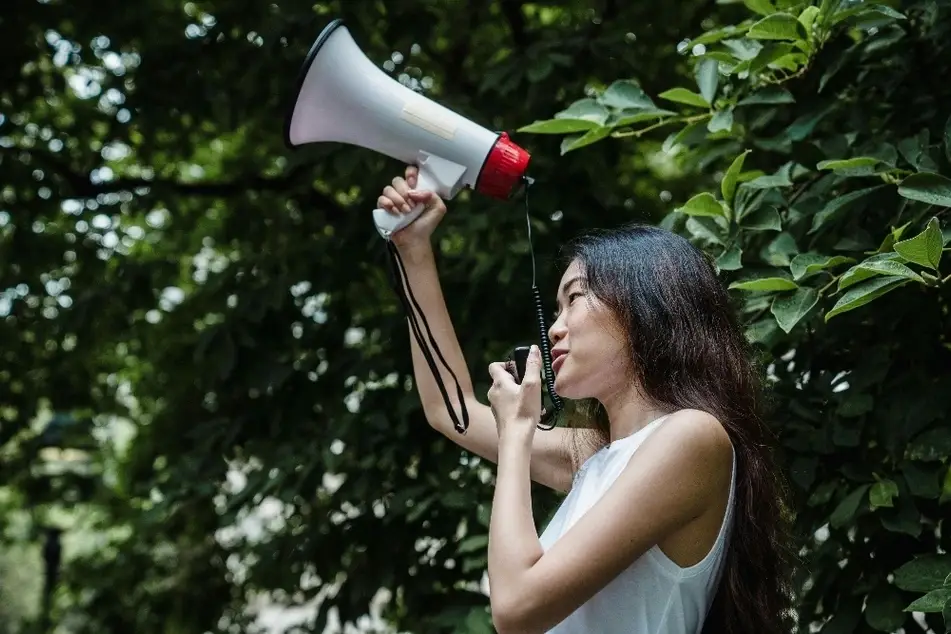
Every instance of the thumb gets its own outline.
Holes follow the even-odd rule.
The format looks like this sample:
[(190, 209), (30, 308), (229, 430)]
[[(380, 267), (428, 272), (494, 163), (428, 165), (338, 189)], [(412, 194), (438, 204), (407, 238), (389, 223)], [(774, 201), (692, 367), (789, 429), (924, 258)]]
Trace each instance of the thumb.
[(526, 363), (526, 377), (540, 377), (542, 360), (539, 348), (537, 345), (532, 345), (531, 347), (529, 356)]
[(426, 190), (412, 190), (407, 192), (407, 196), (416, 203), (430, 203), (433, 199), (435, 195), (434, 192)]
[(438, 194), (432, 191), (426, 190), (412, 190), (407, 193), (407, 197), (415, 204), (424, 204), (427, 210), (440, 210), (444, 209), (444, 204)]

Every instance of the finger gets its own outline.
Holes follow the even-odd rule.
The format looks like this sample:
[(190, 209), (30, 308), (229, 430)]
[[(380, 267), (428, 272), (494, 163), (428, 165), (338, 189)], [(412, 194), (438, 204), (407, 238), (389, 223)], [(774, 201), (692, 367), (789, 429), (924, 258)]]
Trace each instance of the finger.
[(412, 202), (417, 204), (421, 203), (425, 205), (428, 210), (433, 210), (443, 214), (446, 209), (445, 203), (438, 195), (431, 191), (421, 190), (411, 190), (407, 195), (408, 199)]
[(406, 181), (410, 188), (416, 188), (418, 181), (418, 167), (412, 165), (408, 165), (405, 171), (404, 177)]
[(526, 364), (525, 375), (521, 383), (523, 386), (532, 386), (541, 382), (541, 357), (539, 349), (537, 345), (532, 345)]
[(400, 206), (402, 211), (409, 212), (413, 206), (412, 202), (407, 199), (407, 194), (410, 190), (410, 187), (404, 179), (400, 177), (395, 177), (392, 182), (392, 186), (405, 202), (404, 205)]
[(394, 206), (394, 209), (405, 212), (409, 212), (411, 208), (410, 204), (391, 186), (386, 186), (383, 191), (383, 195), (391, 200)]
[(397, 210), (394, 205), (393, 201), (386, 197), (381, 195), (377, 200), (377, 204), (378, 208), (384, 209), (392, 213), (397, 213)]
[(512, 376), (506, 371), (504, 363), (498, 362), (494, 362), (489, 365), (488, 368), (489, 373), (495, 384), (501, 385), (507, 382), (514, 382)]
[(405, 198), (407, 194), (411, 189), (407, 182), (404, 178), (400, 177), (395, 177), (392, 181), (392, 186), (399, 194)]

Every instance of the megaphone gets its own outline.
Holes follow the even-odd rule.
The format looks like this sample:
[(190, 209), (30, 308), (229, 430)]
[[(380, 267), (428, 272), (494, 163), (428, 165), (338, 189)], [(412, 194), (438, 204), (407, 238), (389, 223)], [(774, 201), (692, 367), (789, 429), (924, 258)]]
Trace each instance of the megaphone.
[[(368, 59), (354, 41), (342, 20), (337, 19), (324, 28), (310, 49), (297, 78), (296, 96), (285, 121), (285, 142), (289, 148), (317, 142), (337, 142), (364, 147), (419, 168), (417, 189), (434, 191), (447, 201), (465, 187), (497, 199), (507, 199), (522, 181), (530, 159), (529, 153), (511, 141), (505, 132), (492, 132), (403, 85), (389, 76)], [(376, 208), (372, 214), (380, 236), (387, 238), (415, 220), (423, 210), (421, 203), (409, 213), (398, 216)]]

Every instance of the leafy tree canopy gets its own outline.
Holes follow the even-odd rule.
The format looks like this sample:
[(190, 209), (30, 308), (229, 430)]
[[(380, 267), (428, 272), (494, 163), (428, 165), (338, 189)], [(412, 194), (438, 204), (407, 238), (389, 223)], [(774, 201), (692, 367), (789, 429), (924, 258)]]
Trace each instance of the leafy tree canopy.
[[(281, 144), (281, 128), (297, 69), (317, 33), (332, 17), (343, 17), (364, 51), (397, 79), (490, 127), (511, 130), (533, 154), (532, 210), (536, 251), (551, 257), (563, 240), (585, 229), (648, 219), (684, 233), (711, 255), (732, 290), (769, 376), (775, 426), (792, 486), (805, 566), (798, 606), (801, 629), (814, 625), (829, 633), (943, 629), (951, 620), (947, 517), (951, 485), (948, 209), (951, 204), (949, 2), (746, 1), (742, 3), (497, 2), (277, 3), (147, 0), (131, 5), (23, 1), (0, 18), (0, 250), (1, 571), (5, 581), (32, 559), (35, 579), (44, 579), (40, 548), (51, 527), (62, 529), (63, 571), (48, 610), (28, 607), (43, 583), (17, 583), (31, 600), (3, 601), (0, 620), (42, 624), (42, 613), (78, 632), (189, 632), (244, 629), (260, 595), (287, 604), (319, 603), (309, 630), (322, 631), (331, 607), (337, 620), (354, 623), (374, 607), (384, 627), (417, 632), (491, 631), (482, 582), (492, 471), (426, 426), (413, 388), (406, 328), (369, 215), (379, 190), (402, 166), (359, 148), (321, 145), (290, 153)], [(522, 207), (462, 194), (439, 232), (440, 271), (478, 392), (487, 390), (485, 365), (534, 335)], [(539, 285), (553, 290), (559, 271), (541, 262)], [(538, 490), (538, 515), (542, 519), (558, 500)]]

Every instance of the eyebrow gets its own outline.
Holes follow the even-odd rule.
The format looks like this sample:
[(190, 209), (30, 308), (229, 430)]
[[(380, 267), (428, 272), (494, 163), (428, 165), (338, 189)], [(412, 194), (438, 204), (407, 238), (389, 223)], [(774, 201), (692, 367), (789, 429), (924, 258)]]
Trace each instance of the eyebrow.
[(561, 290), (562, 293), (566, 293), (571, 286), (581, 280), (581, 275), (576, 275), (568, 280), (562, 287)]
[[(582, 275), (576, 275), (563, 284), (560, 291), (562, 295), (563, 294), (567, 293), (570, 288), (575, 284), (582, 280)], [(561, 309), (560, 307), (553, 312), (553, 317), (556, 321), (560, 313)]]

